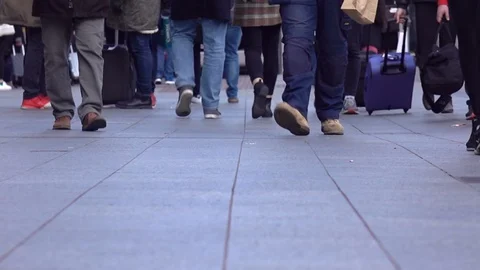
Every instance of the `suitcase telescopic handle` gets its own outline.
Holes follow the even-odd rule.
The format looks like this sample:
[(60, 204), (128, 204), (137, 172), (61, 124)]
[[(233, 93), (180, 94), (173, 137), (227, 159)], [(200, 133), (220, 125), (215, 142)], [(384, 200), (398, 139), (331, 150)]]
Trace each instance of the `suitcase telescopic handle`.
[[(403, 32), (404, 32), (403, 36), (401, 54), (400, 63), (399, 65), (391, 66), (389, 67), (398, 67), (399, 69), (402, 73), (406, 71), (405, 62), (406, 46), (407, 36), (408, 22), (408, 18), (405, 18), (405, 21), (403, 25)], [(384, 64), (382, 70), (383, 73), (388, 73), (388, 67), (389, 69), (388, 62), (388, 58), (389, 60), (388, 54), (388, 50), (385, 51), (384, 60)]]

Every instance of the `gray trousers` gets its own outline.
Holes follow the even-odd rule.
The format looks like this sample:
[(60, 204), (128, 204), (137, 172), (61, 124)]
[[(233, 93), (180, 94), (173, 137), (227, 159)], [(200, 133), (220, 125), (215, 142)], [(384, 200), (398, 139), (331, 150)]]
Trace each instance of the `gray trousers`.
[(100, 115), (102, 107), (103, 67), (104, 63), (102, 55), (102, 51), (104, 42), (104, 19), (78, 19), (54, 18), (42, 18), (42, 36), (44, 44), (45, 60), (45, 67), (46, 87), (47, 93), (50, 98), (55, 118), (66, 116), (73, 118), (75, 109), (75, 105), (71, 89), (71, 80), (69, 74), (68, 54), (72, 33), (75, 30), (76, 44), (78, 52), (80, 75), (79, 79), (82, 98), (82, 103), (78, 109), (78, 114), (81, 120), (89, 113), (93, 112)]

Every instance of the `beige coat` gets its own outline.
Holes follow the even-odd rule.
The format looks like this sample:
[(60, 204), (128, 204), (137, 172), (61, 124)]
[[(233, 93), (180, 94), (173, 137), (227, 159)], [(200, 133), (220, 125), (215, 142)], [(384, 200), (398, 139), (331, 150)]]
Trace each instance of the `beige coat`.
[(9, 24), (22, 26), (29, 27), (41, 27), (40, 19), (32, 16), (32, 12), (33, 0), (0, 0), (0, 23), (5, 24)]

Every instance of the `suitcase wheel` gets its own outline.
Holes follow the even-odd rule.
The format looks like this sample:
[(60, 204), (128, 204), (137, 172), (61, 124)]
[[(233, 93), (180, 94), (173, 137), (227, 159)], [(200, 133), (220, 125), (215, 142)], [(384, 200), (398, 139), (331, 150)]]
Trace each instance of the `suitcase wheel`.
[(407, 114), (409, 110), (410, 109), (404, 109), (404, 113)]
[(372, 115), (373, 111), (367, 111), (369, 115)]

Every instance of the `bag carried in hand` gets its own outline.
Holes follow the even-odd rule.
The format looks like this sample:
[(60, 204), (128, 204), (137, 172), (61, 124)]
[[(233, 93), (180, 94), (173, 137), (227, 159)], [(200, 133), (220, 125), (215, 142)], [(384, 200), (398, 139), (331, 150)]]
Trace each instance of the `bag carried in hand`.
[[(442, 112), (447, 104), (451, 101), (450, 96), (461, 89), (464, 83), (464, 79), (460, 63), (459, 54), (458, 50), (455, 45), (450, 32), (449, 27), (447, 22), (442, 22), (438, 27), (436, 39), (432, 51), (420, 66), (421, 74), (421, 82), (426, 100), (432, 108), (433, 112), (438, 113)], [(441, 48), (437, 45), (438, 37), (442, 28), (444, 28), (451, 42)], [(435, 102), (429, 97), (433, 94), (442, 96)]]
[(360, 24), (373, 24), (375, 20), (378, 4), (378, 0), (344, 0), (341, 9), (351, 18), (355, 21)]

